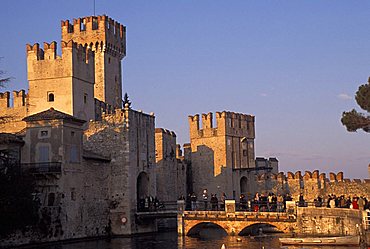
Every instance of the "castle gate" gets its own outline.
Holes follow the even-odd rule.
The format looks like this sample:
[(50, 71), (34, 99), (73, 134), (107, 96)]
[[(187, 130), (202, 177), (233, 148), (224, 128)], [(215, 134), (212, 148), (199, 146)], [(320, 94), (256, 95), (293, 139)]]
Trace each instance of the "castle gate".
[(142, 172), (138, 175), (137, 180), (137, 200), (143, 199), (149, 195), (149, 177), (147, 173), (143, 172)]

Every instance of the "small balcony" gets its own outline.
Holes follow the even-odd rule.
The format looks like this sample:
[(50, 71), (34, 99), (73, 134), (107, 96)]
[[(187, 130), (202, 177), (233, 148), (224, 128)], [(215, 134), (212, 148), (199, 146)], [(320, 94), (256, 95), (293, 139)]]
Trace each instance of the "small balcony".
[(21, 164), (22, 170), (28, 173), (33, 174), (61, 174), (61, 162), (41, 162), (37, 163), (23, 163)]

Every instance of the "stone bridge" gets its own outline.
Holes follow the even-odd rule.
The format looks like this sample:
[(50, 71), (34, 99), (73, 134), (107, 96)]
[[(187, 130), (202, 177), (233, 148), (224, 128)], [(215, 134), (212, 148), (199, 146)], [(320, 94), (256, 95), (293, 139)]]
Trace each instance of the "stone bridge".
[(252, 212), (242, 212), (228, 213), (224, 211), (185, 211), (180, 215), (178, 222), (178, 234), (189, 235), (198, 233), (202, 229), (211, 223), (216, 225), (223, 229), (228, 235), (243, 235), (244, 230), (256, 225), (266, 224), (275, 227), (280, 231), (287, 233), (296, 230), (297, 221), (295, 215), (289, 215), (285, 213), (262, 212), (258, 213)]
[(334, 236), (357, 235), (364, 232), (367, 228), (364, 223), (364, 218), (367, 212), (352, 209), (315, 207), (295, 207), (287, 212), (238, 212), (233, 208), (226, 208), (226, 211), (186, 211), (179, 205), (177, 218), (179, 235), (193, 235), (210, 225), (216, 226), (222, 229), (229, 235), (245, 235), (246, 230), (258, 225), (271, 226), (284, 233), (294, 233), (299, 235)]

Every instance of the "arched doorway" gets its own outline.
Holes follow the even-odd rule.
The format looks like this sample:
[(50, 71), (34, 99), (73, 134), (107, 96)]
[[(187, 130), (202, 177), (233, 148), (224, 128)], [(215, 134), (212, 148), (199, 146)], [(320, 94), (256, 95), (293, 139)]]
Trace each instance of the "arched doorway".
[(138, 176), (137, 180), (137, 184), (136, 188), (137, 192), (137, 207), (138, 211), (143, 211), (145, 208), (145, 198), (149, 196), (149, 177), (147, 173), (143, 172), (141, 172)]
[(245, 195), (246, 196), (247, 196), (248, 190), (248, 181), (247, 177), (243, 176), (240, 180), (240, 193)]

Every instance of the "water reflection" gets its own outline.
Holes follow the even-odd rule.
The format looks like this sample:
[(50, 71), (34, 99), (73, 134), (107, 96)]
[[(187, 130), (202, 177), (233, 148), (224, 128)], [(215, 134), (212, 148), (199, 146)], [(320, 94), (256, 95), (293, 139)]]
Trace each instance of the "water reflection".
[[(148, 235), (142, 235), (129, 238), (116, 238), (109, 241), (103, 240), (87, 241), (83, 242), (44, 246), (36, 246), (30, 248), (45, 249), (178, 249), (217, 249), (221, 248), (222, 244), (226, 245), (227, 249), (239, 249), (243, 248), (254, 249), (262, 249), (260, 248), (271, 249), (283, 248), (290, 249), (306, 248), (313, 249), (330, 249), (334, 247), (296, 247), (292, 246), (286, 247), (282, 247), (280, 244), (277, 236), (265, 236), (261, 237), (257, 236), (256, 237), (250, 236), (228, 236), (215, 238), (212, 234), (207, 234), (207, 236), (202, 238), (182, 237), (178, 237), (176, 232), (168, 232), (164, 233), (160, 233)], [(360, 247), (335, 247), (335, 249), (346, 249), (353, 248), (360, 249)]]

